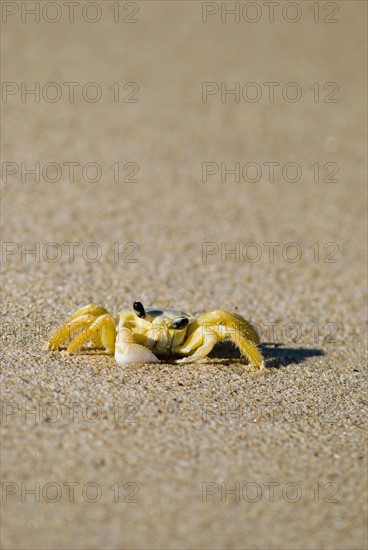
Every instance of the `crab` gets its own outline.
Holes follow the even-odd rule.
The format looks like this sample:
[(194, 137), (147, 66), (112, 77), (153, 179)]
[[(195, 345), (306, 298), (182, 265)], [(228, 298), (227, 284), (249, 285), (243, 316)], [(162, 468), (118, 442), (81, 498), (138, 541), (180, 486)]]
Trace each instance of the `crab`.
[(116, 362), (121, 365), (147, 363), (156, 363), (162, 360), (172, 360), (176, 363), (191, 363), (199, 361), (206, 357), (218, 342), (229, 339), (235, 344), (253, 367), (262, 369), (264, 365), (262, 355), (258, 349), (259, 337), (254, 327), (240, 315), (221, 310), (217, 310), (203, 314), (197, 318), (182, 311), (156, 308), (144, 308), (141, 302), (134, 302), (132, 310), (122, 310), (115, 319), (104, 307), (91, 304), (81, 308), (62, 324), (49, 338), (47, 349), (56, 351), (68, 341), (67, 351), (71, 353), (75, 352), (88, 342), (92, 342), (97, 348), (103, 348), (110, 354), (114, 354)]

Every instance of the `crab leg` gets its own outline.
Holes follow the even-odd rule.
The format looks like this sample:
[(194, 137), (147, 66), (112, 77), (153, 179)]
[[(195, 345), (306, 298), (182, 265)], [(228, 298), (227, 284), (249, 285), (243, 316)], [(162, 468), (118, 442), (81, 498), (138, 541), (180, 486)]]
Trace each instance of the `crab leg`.
[(85, 327), (89, 325), (95, 321), (95, 317), (92, 315), (82, 315), (79, 317), (65, 322), (53, 333), (49, 339), (49, 349), (56, 349), (60, 346), (67, 340), (73, 336), (78, 329)]
[(91, 303), (76, 311), (66, 322), (69, 322), (83, 315), (89, 314), (94, 316), (96, 318), (100, 316), (101, 315), (108, 313), (106, 309), (101, 306), (96, 306), (95, 304)]
[(48, 346), (49, 349), (56, 349), (75, 334), (78, 329), (89, 326), (102, 315), (107, 314), (107, 312), (105, 308), (93, 304), (89, 304), (81, 308), (70, 317), (50, 336)]
[(115, 337), (116, 333), (114, 320), (111, 314), (106, 313), (106, 314), (100, 316), (79, 334), (76, 337), (69, 345), (67, 349), (69, 352), (73, 352), (90, 340), (93, 340), (95, 344), (99, 345), (100, 343), (106, 349), (108, 353), (114, 353), (115, 347)]
[(199, 317), (190, 327), (188, 333), (188, 337), (184, 344), (175, 348), (175, 353), (186, 355), (194, 351), (191, 355), (178, 360), (179, 363), (185, 363), (194, 362), (207, 356), (217, 342), (229, 339), (239, 348), (242, 355), (246, 356), (250, 364), (258, 368), (263, 368), (263, 358), (257, 347), (259, 340), (258, 334), (250, 323), (237, 314), (232, 314), (222, 310), (218, 310), (204, 314)]

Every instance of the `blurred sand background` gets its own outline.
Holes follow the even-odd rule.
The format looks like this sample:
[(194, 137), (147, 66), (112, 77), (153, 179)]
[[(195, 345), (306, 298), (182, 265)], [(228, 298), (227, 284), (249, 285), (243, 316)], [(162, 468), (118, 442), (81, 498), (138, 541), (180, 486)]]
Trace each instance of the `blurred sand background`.
[[(259, 22), (221, 20), (221, 3), (209, 3), (220, 11), (203, 22), (201, 1), (119, 3), (119, 22), (113, 22), (118, 3), (98, 2), (102, 17), (94, 25), (81, 16), (82, 1), (71, 24), (64, 5), (61, 20), (51, 24), (53, 6), (38, 23), (17, 13), (2, 21), (2, 81), (30, 87), (56, 81), (64, 92), (58, 102), (7, 94), (2, 104), (2, 160), (20, 169), (3, 182), (3, 312), (2, 545), (4, 549), (192, 548), (360, 550), (367, 547), (366, 516), (365, 317), (364, 313), (365, 239), (366, 3), (357, 1), (331, 3), (340, 10), (330, 17), (331, 7), (320, 1), (319, 23), (314, 22), (313, 2), (296, 2), (303, 12), (299, 21), (290, 24), (275, 7), (275, 21), (271, 24), (263, 2)], [(48, 333), (81, 306), (92, 301), (115, 313), (137, 300), (148, 306), (171, 307), (198, 314), (217, 308), (239, 312), (259, 326), (262, 341), (281, 344), (262, 346), (268, 369), (251, 373), (229, 346), (221, 345), (204, 363), (184, 366), (159, 364), (124, 369), (103, 353), (86, 351), (73, 357), (41, 351)], [(264, 168), (258, 183), (213, 175), (201, 181), (204, 162), (257, 163)], [(202, 82), (260, 84), (263, 96), (255, 103), (215, 94), (202, 101)], [(30, 168), (38, 161), (43, 168), (47, 163), (78, 163), (72, 183), (65, 167), (58, 182), (21, 173), (21, 163)], [(271, 184), (264, 162), (299, 163), (303, 174), (298, 182), (286, 181), (278, 169)], [(257, 242), (263, 255), (257, 262), (221, 253), (221, 243), (244, 245)], [(294, 81), (303, 89), (300, 101), (286, 102), (279, 90)], [(89, 81), (97, 83), (103, 94), (98, 102), (85, 101), (80, 91)], [(95, 184), (82, 175), (81, 165), (98, 162), (103, 175)], [(298, 262), (287, 261), (280, 251), (292, 241), (303, 251)], [(327, 162), (338, 164), (337, 182), (324, 182)], [(323, 88), (328, 82), (338, 83), (337, 102), (323, 102), (334, 88)], [(136, 86), (122, 88), (129, 81), (139, 85), (135, 103), (122, 101)], [(65, 82), (77, 82), (75, 101), (69, 102)], [(265, 82), (278, 82), (273, 103), (269, 102)], [(128, 163), (138, 164), (137, 182), (122, 181), (133, 168)], [(273, 263), (269, 261), (267, 242), (278, 242)], [(96, 248), (82, 248), (95, 241), (102, 258), (89, 262)], [(215, 252), (204, 263), (203, 246), (207, 241)], [(119, 161), (122, 172), (117, 183), (110, 167)], [(320, 182), (315, 182), (311, 165), (320, 163)], [(23, 490), (40, 487), (39, 502)], [(113, 83), (119, 83), (120, 101), (113, 101)], [(39, 245), (39, 258), (23, 252)], [(73, 260), (65, 243), (77, 243)], [(74, 503), (69, 495), (70, 483), (76, 482)], [(62, 251), (59, 261), (48, 261), (56, 250)], [(320, 99), (315, 100), (314, 83), (319, 83)], [(275, 483), (274, 499), (270, 497), (270, 482)], [(325, 17), (337, 18), (338, 23), (323, 22)], [(238, 487), (238, 495), (223, 492)]]

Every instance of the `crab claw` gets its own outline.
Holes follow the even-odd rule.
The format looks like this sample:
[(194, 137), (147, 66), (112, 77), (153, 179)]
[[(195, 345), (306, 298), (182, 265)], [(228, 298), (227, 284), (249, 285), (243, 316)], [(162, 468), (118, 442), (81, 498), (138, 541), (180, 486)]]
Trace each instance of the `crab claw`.
[(134, 342), (134, 337), (128, 328), (120, 328), (115, 345), (115, 359), (117, 363), (122, 365), (129, 364), (133, 364), (156, 363), (160, 360), (147, 348)]

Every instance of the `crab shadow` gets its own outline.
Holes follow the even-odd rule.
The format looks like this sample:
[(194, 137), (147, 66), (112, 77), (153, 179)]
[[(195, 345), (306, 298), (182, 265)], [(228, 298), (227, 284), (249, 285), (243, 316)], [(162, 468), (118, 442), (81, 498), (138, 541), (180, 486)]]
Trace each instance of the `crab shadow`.
[[(281, 344), (261, 344), (259, 348), (265, 360), (265, 364), (266, 368), (279, 368), (287, 366), (291, 364), (298, 364), (303, 362), (310, 357), (316, 357), (326, 355), (322, 350), (314, 348), (293, 348), (285, 347)], [(228, 364), (234, 361), (239, 361), (241, 357), (238, 349), (229, 341), (218, 343), (208, 356), (209, 359), (216, 359), (219, 363)]]

